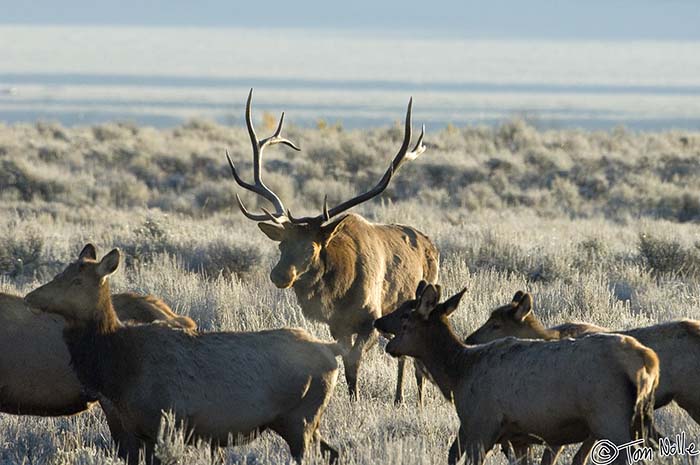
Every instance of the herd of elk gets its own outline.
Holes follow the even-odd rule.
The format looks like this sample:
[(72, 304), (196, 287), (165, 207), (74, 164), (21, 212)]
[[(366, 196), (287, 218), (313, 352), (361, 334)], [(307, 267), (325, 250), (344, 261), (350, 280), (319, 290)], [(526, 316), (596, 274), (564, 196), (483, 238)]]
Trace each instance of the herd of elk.
[(277, 432), (287, 443), (294, 458), (300, 462), (312, 442), (316, 441), (333, 462), (337, 459), (338, 453), (322, 439), (318, 430), (321, 417), (335, 386), (338, 368), (335, 357), (342, 353), (337, 344), (318, 341), (302, 329), (283, 329), (255, 332), (212, 332), (202, 333), (160, 324), (128, 325), (120, 321), (112, 303), (108, 278), (119, 266), (121, 253), (115, 248), (100, 261), (83, 256), (48, 283), (26, 295), (28, 305), (65, 318), (64, 338), (71, 358), (71, 363), (84, 390), (98, 399), (106, 415), (112, 436), (118, 446), (119, 455), (135, 465), (139, 463), (139, 451), (144, 447), (147, 461), (157, 463), (153, 454), (163, 411), (172, 411), (178, 421), (185, 425), (192, 439), (203, 438), (212, 441), (212, 447), (249, 439), (268, 429)]
[[(262, 214), (249, 213), (237, 195), (239, 208), (246, 217), (254, 221), (266, 236), (279, 243), (280, 259), (270, 273), (271, 282), (280, 289), (293, 288), (303, 313), (307, 318), (327, 324), (333, 337), (347, 348), (347, 355), (343, 356), (346, 379), (351, 396), (358, 396), (357, 378), (363, 353), (373, 345), (377, 338), (373, 321), (391, 311), (402, 302), (410, 298), (417, 284), (422, 280), (435, 283), (438, 275), (439, 252), (427, 236), (412, 227), (395, 224), (373, 224), (355, 213), (339, 216), (351, 208), (375, 197), (384, 191), (403, 162), (417, 158), (425, 149), (423, 143), (424, 128), (413, 149), (409, 151), (412, 133), (411, 119), (412, 101), (408, 104), (402, 145), (380, 181), (370, 190), (330, 208), (325, 200), (322, 213), (311, 217), (295, 218), (278, 197), (262, 180), (262, 156), (264, 148), (276, 144), (283, 144), (299, 151), (294, 143), (281, 136), (284, 119), (283, 112), (276, 131), (271, 137), (259, 141), (252, 124), (251, 107), (252, 89), (247, 100), (245, 116), (253, 153), (253, 185), (242, 180), (231, 158), (227, 155), (233, 177), (239, 186), (264, 198), (272, 204), (274, 212), (264, 209)], [(402, 384), (405, 361), (400, 359), (395, 400), (400, 403), (402, 397)], [(420, 366), (416, 366), (419, 399), (422, 398), (424, 375)]]
[[(700, 425), (700, 375), (691, 369), (700, 359), (700, 321), (684, 319), (630, 330), (616, 331), (616, 333), (632, 337), (656, 352), (660, 361), (660, 380), (655, 396), (654, 408), (660, 408), (675, 400), (678, 406), (685, 410)], [(532, 296), (519, 290), (515, 295), (511, 304), (499, 308), (493, 311), (488, 320), (465, 340), (465, 344), (482, 344), (506, 337), (514, 337), (526, 339), (540, 339), (552, 341), (573, 337), (580, 337), (592, 334), (610, 332), (606, 329), (585, 323), (567, 323), (547, 329), (537, 318), (532, 307)], [(552, 457), (544, 457), (543, 462), (553, 463), (560, 452), (560, 447), (544, 453)]]
[(438, 249), (425, 234), (407, 225), (374, 223), (347, 211), (382, 194), (403, 162), (418, 158), (424, 151), (424, 128), (412, 149), (412, 100), (407, 107), (403, 143), (376, 186), (329, 209), (327, 198), (319, 215), (296, 218), (262, 179), (262, 154), (267, 147), (280, 144), (299, 151), (296, 144), (282, 136), (284, 112), (273, 135), (260, 141), (252, 125), (252, 88), (246, 103), (245, 118), (253, 154), (253, 183), (244, 182), (229, 154), (225, 153), (236, 184), (270, 202), (272, 209), (261, 208), (262, 213), (251, 213), (236, 194), (239, 209), (269, 238), (279, 243), (280, 257), (269, 278), (280, 289), (292, 288), (305, 317), (326, 324), (336, 342), (322, 342), (298, 327), (252, 332), (199, 332), (193, 319), (175, 314), (165, 302), (152, 296), (132, 293), (111, 294), (109, 278), (118, 268), (122, 257), (116, 248), (99, 260), (91, 243), (54, 279), (22, 297), (0, 294), (0, 413), (51, 416), (76, 414), (96, 402), (102, 407), (119, 456), (136, 465), (143, 450), (148, 464), (160, 463), (154, 452), (163, 412), (171, 411), (190, 441), (209, 440), (212, 448), (249, 441), (268, 429), (284, 438), (294, 459), (301, 462), (312, 446), (334, 463), (339, 453), (320, 436), (320, 421), (335, 388), (341, 356), (351, 399), (358, 399), (358, 376), (363, 355), (377, 342), (378, 331), (390, 338), (385, 351), (400, 360), (394, 402), (402, 402), (406, 357), (413, 357), (420, 404), (426, 377), (433, 380), (447, 399), (453, 402), (460, 421), (459, 431), (449, 450), (448, 463), (455, 464), (465, 455), (468, 464), (481, 464), (494, 445), (499, 444), (512, 460), (528, 464), (530, 445), (546, 445), (542, 463), (554, 464), (563, 445), (583, 442), (572, 463), (584, 465), (596, 440), (606, 439), (618, 444), (659, 436), (653, 425), (653, 410), (674, 400), (700, 424), (700, 380), (691, 369), (700, 357), (700, 321), (685, 320), (614, 333), (585, 323), (570, 323), (546, 329), (533, 314), (531, 295), (518, 291), (511, 303), (494, 311), (487, 322), (462, 342), (452, 329), (449, 318), (460, 304), (464, 290), (441, 302)]
[[(453, 401), (460, 420), (459, 432), (449, 451), (448, 462), (455, 465), (465, 453), (469, 464), (480, 464), (495, 444), (511, 443), (521, 451), (529, 444), (559, 445), (586, 441), (586, 445), (573, 461), (577, 464), (583, 463), (595, 439), (607, 439), (616, 444), (623, 444), (647, 434), (650, 424), (654, 393), (659, 377), (659, 361), (654, 352), (629, 336), (601, 334), (579, 339), (569, 339), (552, 342), (508, 338), (484, 345), (466, 345), (454, 334), (448, 319), (457, 308), (465, 290), (440, 303), (441, 287), (422, 282), (417, 289), (415, 299), (405, 302), (397, 311), (403, 316), (399, 319), (388, 317), (375, 321), (377, 329), (394, 335), (385, 348), (391, 356), (412, 356), (422, 362), (446, 398)], [(622, 454), (616, 463), (625, 463), (626, 459)]]
[[(75, 414), (85, 410), (98, 399), (82, 390), (80, 382), (70, 366), (71, 359), (63, 339), (64, 319), (37, 311), (25, 304), (22, 297), (0, 293), (0, 412), (14, 414), (50, 416)], [(167, 304), (153, 297), (130, 293), (112, 295), (117, 316), (124, 321), (147, 322), (157, 321), (175, 327), (196, 329), (195, 323), (189, 318), (174, 314)], [(96, 253), (93, 246), (89, 245), (80, 253), (81, 258), (89, 257), (94, 259)]]

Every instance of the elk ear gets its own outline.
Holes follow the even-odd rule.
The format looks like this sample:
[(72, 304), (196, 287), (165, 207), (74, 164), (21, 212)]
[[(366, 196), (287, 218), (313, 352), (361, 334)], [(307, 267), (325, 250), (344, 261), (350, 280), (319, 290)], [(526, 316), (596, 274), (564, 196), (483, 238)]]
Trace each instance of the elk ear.
[(337, 221), (328, 224), (321, 227), (321, 236), (323, 241), (323, 245), (327, 246), (331, 241), (338, 233), (342, 231), (345, 226), (346, 220), (350, 217), (347, 214), (346, 216)]
[(442, 305), (441, 313), (449, 317), (458, 307), (467, 289), (466, 286), (465, 288), (445, 301)]
[(520, 302), (525, 293), (523, 291), (519, 290), (518, 290), (513, 297), (512, 301), (513, 303), (517, 303)]
[(103, 279), (109, 276), (114, 273), (117, 269), (120, 263), (121, 259), (121, 255), (119, 249), (114, 249), (102, 258), (97, 267), (97, 273), (100, 278)]
[(439, 295), (438, 291), (434, 285), (429, 284), (425, 288), (418, 300), (415, 312), (416, 311), (425, 319), (427, 319), (432, 311), (433, 311), (438, 304), (439, 300)]
[(532, 298), (529, 293), (525, 293), (515, 307), (513, 314), (514, 318), (518, 321), (522, 322), (532, 311)]
[(284, 232), (285, 228), (281, 225), (259, 222), (258, 225), (259, 229), (270, 239), (277, 242), (281, 242), (283, 240)]
[(421, 280), (417, 287), (415, 295), (417, 299), (418, 298), (419, 298), (423, 292), (425, 288), (428, 284), (427, 281), (423, 280)]
[(96, 254), (96, 250), (95, 246), (91, 243), (87, 243), (84, 247), (80, 253), (78, 259), (80, 261), (82, 261), (86, 259), (96, 260), (97, 256)]

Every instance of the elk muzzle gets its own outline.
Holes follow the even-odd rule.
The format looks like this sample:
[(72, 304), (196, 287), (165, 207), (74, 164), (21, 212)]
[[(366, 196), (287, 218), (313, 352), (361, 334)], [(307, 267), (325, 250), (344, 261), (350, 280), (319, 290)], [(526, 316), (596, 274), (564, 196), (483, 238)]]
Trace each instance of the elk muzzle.
[(28, 306), (39, 309), (44, 310), (48, 307), (49, 303), (46, 297), (45, 293), (41, 292), (44, 286), (42, 286), (27, 294), (24, 298), (24, 301)]
[(393, 312), (374, 321), (374, 327), (382, 333), (387, 334), (395, 335), (400, 331), (401, 327), (401, 315), (398, 314), (399, 310)]
[(291, 287), (297, 279), (298, 275), (294, 266), (281, 269), (277, 267), (273, 268), (270, 274), (270, 278), (272, 282), (277, 288), (282, 289), (286, 289)]

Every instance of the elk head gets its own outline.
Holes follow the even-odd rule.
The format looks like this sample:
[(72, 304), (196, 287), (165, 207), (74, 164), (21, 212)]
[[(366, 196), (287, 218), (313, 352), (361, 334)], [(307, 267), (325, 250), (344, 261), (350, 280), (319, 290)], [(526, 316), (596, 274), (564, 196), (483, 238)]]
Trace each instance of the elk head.
[(98, 262), (96, 258), (96, 248), (91, 244), (87, 244), (80, 253), (77, 261), (69, 264), (64, 271), (55, 276), (53, 280), (34, 290), (25, 296), (25, 301), (29, 305), (47, 312), (61, 315), (70, 323), (94, 321), (100, 317), (94, 313), (101, 303), (110, 303), (111, 298), (107, 282), (107, 278), (117, 270), (120, 262), (120, 253), (118, 249), (114, 249)]
[(493, 311), (488, 320), (464, 341), (468, 344), (481, 344), (490, 342), (497, 339), (511, 336), (519, 338), (541, 338), (534, 325), (536, 321), (532, 312), (532, 298), (530, 294), (519, 291), (514, 296), (511, 303), (500, 307)]
[[(441, 287), (422, 281), (418, 286), (416, 299), (405, 302), (399, 309), (375, 321), (375, 328), (380, 329), (391, 329), (395, 335), (386, 346), (386, 352), (395, 357), (404, 356), (422, 358), (429, 349), (431, 344), (441, 340), (441, 334), (445, 332), (452, 334), (451, 328), (447, 319), (458, 307), (466, 288), (451, 297), (446, 301), (440, 304), (441, 292)], [(384, 324), (387, 320), (391, 321), (393, 315), (397, 311), (401, 321), (400, 327), (387, 328)]]
[(273, 283), (279, 288), (289, 288), (308, 271), (318, 264), (322, 251), (343, 228), (345, 217), (330, 221), (335, 217), (357, 205), (374, 198), (385, 190), (396, 171), (405, 160), (411, 160), (416, 158), (426, 150), (423, 144), (424, 126), (413, 150), (409, 151), (412, 132), (411, 123), (412, 99), (409, 103), (406, 116), (404, 138), (401, 148), (379, 182), (370, 190), (329, 209), (326, 196), (321, 214), (313, 217), (295, 218), (274, 192), (265, 185), (262, 179), (262, 154), (265, 148), (272, 145), (283, 144), (295, 150), (300, 150), (293, 142), (281, 136), (284, 119), (283, 112), (274, 135), (259, 141), (252, 124), (251, 110), (252, 88), (247, 99), (245, 117), (253, 153), (253, 174), (254, 182), (250, 184), (241, 179), (228, 153), (227, 158), (234, 179), (239, 186), (264, 198), (272, 204), (274, 212), (263, 208), (261, 214), (250, 213), (246, 208), (237, 194), (236, 198), (241, 212), (248, 218), (257, 222), (262, 232), (274, 241), (279, 242), (280, 259), (271, 272), (270, 277)]

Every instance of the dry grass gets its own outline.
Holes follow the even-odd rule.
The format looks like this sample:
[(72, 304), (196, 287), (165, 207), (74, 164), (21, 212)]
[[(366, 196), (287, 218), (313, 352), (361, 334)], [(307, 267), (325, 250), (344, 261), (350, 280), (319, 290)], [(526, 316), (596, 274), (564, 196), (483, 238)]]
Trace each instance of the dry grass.
[[(449, 293), (467, 285), (468, 291), (453, 321), (462, 335), (482, 324), (491, 309), (508, 301), (517, 289), (529, 290), (546, 325), (576, 319), (621, 329), (681, 317), (700, 318), (700, 260), (696, 222), (700, 217), (700, 134), (558, 131), (539, 132), (517, 120), (497, 128), (451, 128), (428, 137), (429, 151), (420, 159), (403, 168), (384, 197), (358, 210), (375, 221), (410, 223), (433, 237), (443, 254), (441, 280)], [(72, 129), (46, 124), (0, 127), (0, 291), (22, 294), (51, 277), (90, 240), (104, 252), (117, 245), (127, 253), (126, 265), (113, 280), (116, 290), (131, 289), (160, 295), (179, 312), (194, 317), (203, 329), (250, 330), (299, 325), (326, 339), (328, 329), (305, 320), (291, 292), (274, 289), (266, 276), (277, 255), (276, 247), (238, 213), (233, 202), (234, 187), (222, 155), (227, 146), (247, 175), (250, 169), (248, 146), (243, 130), (199, 122), (164, 131), (118, 124)], [(371, 351), (361, 371), (361, 401), (351, 404), (342, 379), (321, 425), (325, 437), (341, 450), (343, 464), (403, 464), (444, 463), (458, 422), (451, 406), (431, 386), (426, 407), (415, 410), (415, 386), (409, 385), (407, 405), (394, 407), (395, 362), (378, 348)], [(290, 128), (288, 135), (305, 149), (302, 153), (271, 152), (266, 163), (269, 183), (297, 213), (315, 213), (326, 191), (334, 202), (372, 184), (396, 149), (401, 132), (394, 128), (348, 133), (334, 127), (316, 131)], [(51, 419), (0, 415), (0, 464), (119, 464), (110, 451), (109, 434), (99, 408), (74, 417)], [(267, 434), (253, 444), (225, 450), (226, 463), (260, 464), (289, 462), (287, 449), (279, 438)], [(208, 447), (184, 449), (180, 432), (170, 424), (163, 435), (159, 451), (172, 463), (211, 463)], [(687, 430), (690, 440), (700, 440), (700, 428), (675, 406), (659, 414), (660, 429), (668, 434)], [(504, 463), (497, 453), (488, 463)], [(311, 456), (308, 463), (321, 463), (320, 456)], [(252, 208), (257, 202), (245, 197)]]

